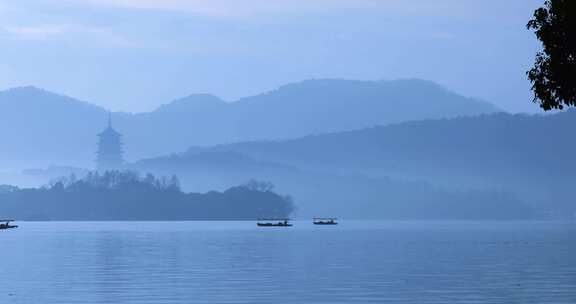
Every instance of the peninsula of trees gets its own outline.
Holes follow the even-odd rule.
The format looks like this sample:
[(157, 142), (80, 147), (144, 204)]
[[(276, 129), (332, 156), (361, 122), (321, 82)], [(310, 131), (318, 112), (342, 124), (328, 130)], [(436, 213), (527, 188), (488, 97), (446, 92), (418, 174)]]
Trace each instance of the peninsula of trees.
[(177, 177), (167, 178), (148, 174), (143, 176), (133, 171), (107, 171), (103, 173), (92, 172), (79, 179), (73, 175), (51, 183), (46, 187), (26, 189), (6, 185), (0, 186), (0, 212), (3, 216), (18, 220), (102, 221), (116, 220), (123, 221), (140, 220), (250, 220), (262, 217), (287, 217), (295, 210), (290, 197), (278, 195), (272, 191), (272, 185), (265, 182), (252, 181), (240, 186), (234, 187), (222, 192), (194, 193), (184, 193), (180, 188)]

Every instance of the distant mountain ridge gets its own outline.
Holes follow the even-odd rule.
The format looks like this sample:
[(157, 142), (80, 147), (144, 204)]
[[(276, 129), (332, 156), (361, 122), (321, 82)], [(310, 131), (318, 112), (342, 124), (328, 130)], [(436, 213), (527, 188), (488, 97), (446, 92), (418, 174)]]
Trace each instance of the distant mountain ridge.
[[(192, 145), (211, 145), (250, 140), (286, 139), (321, 133), (344, 131), (405, 121), (463, 116), (497, 112), (498, 108), (489, 103), (461, 96), (430, 82), (419, 80), (373, 81), (328, 80), (310, 80), (283, 86), (273, 91), (228, 103), (212, 95), (198, 94), (182, 98), (146, 113), (113, 113), (114, 126), (123, 134), (127, 153), (127, 159), (134, 160), (182, 151)], [(88, 167), (93, 165), (96, 135), (105, 126), (107, 114), (105, 109), (68, 97), (31, 87), (23, 87), (0, 92), (0, 135), (3, 140), (3, 147), (0, 151), (0, 167), (11, 169), (65, 165)]]
[[(343, 131), (407, 121), (475, 115), (501, 111), (490, 103), (456, 94), (432, 82), (420, 80), (369, 81), (321, 79), (304, 81), (283, 86), (274, 91), (241, 99), (236, 103), (230, 104), (241, 114), (236, 132), (242, 133), (241, 140), (276, 139), (294, 138), (312, 134), (320, 134), (328, 132)], [(253, 118), (252, 113), (263, 113)]]

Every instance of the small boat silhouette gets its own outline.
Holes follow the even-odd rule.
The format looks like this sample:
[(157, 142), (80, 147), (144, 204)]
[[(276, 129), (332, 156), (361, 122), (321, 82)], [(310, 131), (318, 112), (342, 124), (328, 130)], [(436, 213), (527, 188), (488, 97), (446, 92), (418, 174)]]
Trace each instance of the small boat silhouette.
[(257, 223), (258, 228), (259, 227), (289, 227), (293, 226), (293, 225), (289, 223), (289, 219), (259, 219)]
[(0, 220), (0, 222), (5, 222), (1, 224), (0, 225), (0, 230), (16, 228), (19, 226), (15, 225), (12, 225), (9, 223), (14, 221), (12, 220)]
[(316, 225), (338, 225), (337, 220), (337, 218), (314, 218), (313, 220), (313, 224)]

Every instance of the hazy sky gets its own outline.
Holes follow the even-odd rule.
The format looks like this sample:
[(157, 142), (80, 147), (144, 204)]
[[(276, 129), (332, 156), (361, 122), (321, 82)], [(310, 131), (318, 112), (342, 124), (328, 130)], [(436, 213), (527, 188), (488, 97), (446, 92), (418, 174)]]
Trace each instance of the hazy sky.
[(435, 81), (461, 94), (483, 98), (511, 111), (538, 111), (538, 106), (531, 104), (531, 95), (525, 75), (538, 48), (534, 36), (524, 28), (535, 8), (542, 4), (542, 0), (207, 0), (0, 0), (0, 89), (24, 85), (32, 85), (75, 97), (117, 110), (136, 111), (150, 110), (175, 98), (194, 93), (211, 93), (229, 100), (270, 90), (287, 83), (312, 78), (380, 79), (419, 78)]

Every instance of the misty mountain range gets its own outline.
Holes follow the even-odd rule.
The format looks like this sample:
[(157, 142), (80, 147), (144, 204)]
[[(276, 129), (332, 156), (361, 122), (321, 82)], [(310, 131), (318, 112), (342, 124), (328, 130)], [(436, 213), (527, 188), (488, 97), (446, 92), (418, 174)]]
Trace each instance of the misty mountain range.
[[(123, 133), (128, 159), (133, 161), (143, 158), (157, 156), (185, 150), (192, 145), (210, 145), (251, 140), (265, 140), (294, 138), (308, 135), (351, 130), (412, 120), (453, 117), (498, 112), (498, 108), (487, 102), (461, 96), (430, 82), (419, 80), (373, 81), (323, 80), (310, 80), (284, 86), (273, 91), (227, 103), (213, 95), (191, 95), (164, 105), (154, 111), (146, 113), (113, 113), (114, 126)], [(0, 129), (3, 145), (0, 151), (0, 168), (17, 169), (36, 167), (44, 167), (55, 164), (93, 167), (96, 134), (106, 126), (107, 113), (105, 109), (71, 98), (32, 87), (22, 87), (0, 92)]]
[[(199, 192), (223, 190), (251, 179), (270, 180), (280, 192), (295, 196), (298, 216), (336, 216), (354, 218), (391, 218), (492, 219), (565, 217), (576, 212), (576, 206), (572, 201), (575, 166), (571, 156), (576, 147), (567, 133), (576, 126), (576, 112), (571, 111), (549, 115), (506, 114), (489, 103), (460, 96), (432, 83), (419, 80), (407, 80), (380, 82), (329, 80), (313, 80), (284, 86), (275, 91), (229, 103), (210, 95), (194, 95), (172, 102), (148, 113), (114, 113), (114, 125), (124, 135), (130, 163), (125, 168), (163, 175), (178, 174), (184, 190)], [(18, 168), (43, 167), (54, 164), (88, 168), (92, 166), (96, 135), (106, 123), (106, 111), (101, 108), (33, 88), (20, 88), (0, 93), (0, 104), (6, 148), (0, 152), (1, 165)], [(29, 174), (44, 180), (80, 169), (54, 168), (49, 170), (27, 170)]]

